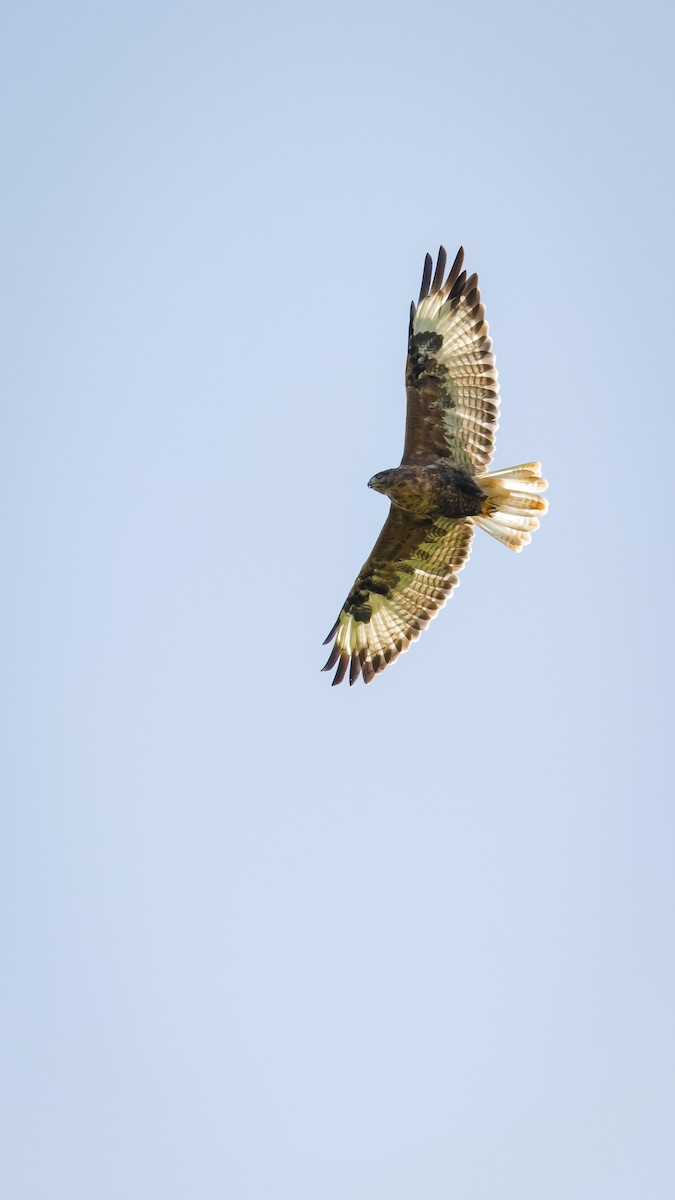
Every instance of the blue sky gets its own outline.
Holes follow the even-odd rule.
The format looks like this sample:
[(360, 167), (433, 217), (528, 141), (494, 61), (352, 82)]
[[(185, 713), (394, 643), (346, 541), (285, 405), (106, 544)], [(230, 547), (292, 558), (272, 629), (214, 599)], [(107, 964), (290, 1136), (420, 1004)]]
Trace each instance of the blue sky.
[[(2, 15), (2, 434), (0, 441), (3, 583), (1, 923), (3, 927), (1, 1175), (12, 1200), (203, 1198), (549, 1200), (669, 1200), (675, 1189), (675, 1010), (672, 780), (672, 539), (668, 466), (673, 401), (667, 361), (673, 321), (671, 18), (661, 6), (410, 5), (26, 4)], [(330, 689), (321, 644), (385, 517), (386, 501), (365, 488), (372, 473), (399, 462), (403, 438), (405, 336), (425, 253), (443, 243), (478, 271), (500, 371), (502, 413), (495, 467), (541, 458), (551, 507), (531, 546), (516, 557), (480, 532), (457, 594), (413, 649), (370, 687)]]

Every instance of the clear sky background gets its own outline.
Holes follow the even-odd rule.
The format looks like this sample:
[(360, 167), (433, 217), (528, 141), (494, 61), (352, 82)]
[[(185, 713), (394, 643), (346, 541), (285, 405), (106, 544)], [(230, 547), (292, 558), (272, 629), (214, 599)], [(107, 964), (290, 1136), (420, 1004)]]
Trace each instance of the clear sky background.
[[(672, 351), (673, 321), (672, 24), (665, 4), (496, 5), (115, 3), (7, 4), (0, 28), (2, 312), (0, 488), (2, 659), (2, 1018), (0, 1191), (11, 1200), (599, 1200), (671, 1200), (675, 1192), (675, 902), (672, 779)], [(409, 302), (418, 291), (424, 254), (442, 242), (479, 273), (499, 365), (503, 404), (495, 467), (540, 457), (549, 481), (550, 515), (519, 557), (479, 532), (458, 592), (415, 647), (370, 687), (330, 689), (321, 645), (388, 509), (366, 480), (400, 459), (404, 421), (403, 375)]]

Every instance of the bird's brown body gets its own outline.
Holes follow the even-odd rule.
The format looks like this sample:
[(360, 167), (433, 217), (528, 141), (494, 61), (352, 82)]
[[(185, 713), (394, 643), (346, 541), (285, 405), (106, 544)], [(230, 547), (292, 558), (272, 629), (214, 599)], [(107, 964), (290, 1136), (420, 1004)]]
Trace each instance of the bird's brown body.
[(369, 482), (370, 487), (387, 495), (395, 506), (410, 514), (421, 517), (457, 519), (480, 514), (487, 498), (485, 493), (474, 479), (463, 471), (442, 462), (426, 466), (402, 466), (378, 473)]

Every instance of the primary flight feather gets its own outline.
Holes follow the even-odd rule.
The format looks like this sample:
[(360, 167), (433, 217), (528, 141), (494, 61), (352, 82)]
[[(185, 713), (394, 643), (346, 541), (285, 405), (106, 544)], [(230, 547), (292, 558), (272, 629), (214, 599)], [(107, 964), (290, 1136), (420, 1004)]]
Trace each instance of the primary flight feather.
[(352, 685), (361, 673), (366, 684), (405, 651), (442, 607), (458, 582), (457, 574), (468, 558), (476, 524), (517, 552), (529, 541), (548, 505), (541, 495), (547, 486), (537, 462), (487, 473), (493, 452), (499, 405), (497, 373), (476, 274), (466, 278), (461, 247), (446, 278), (446, 250), (440, 247), (435, 272), (430, 254), (426, 255), (418, 305), (411, 305), (406, 373), (407, 413), (404, 449), (400, 466), (374, 475), (368, 485), (391, 499), (389, 514), (373, 550), (363, 566), (325, 643), (335, 640), (324, 671), (336, 667), (333, 685), (340, 684), (348, 673)]

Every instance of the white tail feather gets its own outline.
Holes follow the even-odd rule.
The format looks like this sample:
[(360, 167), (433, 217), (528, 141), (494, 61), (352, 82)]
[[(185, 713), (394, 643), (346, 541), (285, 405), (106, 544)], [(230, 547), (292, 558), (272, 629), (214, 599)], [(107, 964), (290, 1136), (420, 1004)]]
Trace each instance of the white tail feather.
[(498, 540), (517, 552), (531, 540), (531, 535), (539, 526), (539, 520), (535, 513), (543, 515), (549, 506), (540, 494), (547, 488), (547, 482), (541, 478), (541, 467), (539, 463), (528, 463), (479, 476), (476, 480), (487, 497), (482, 514), (473, 518), (475, 523)]

